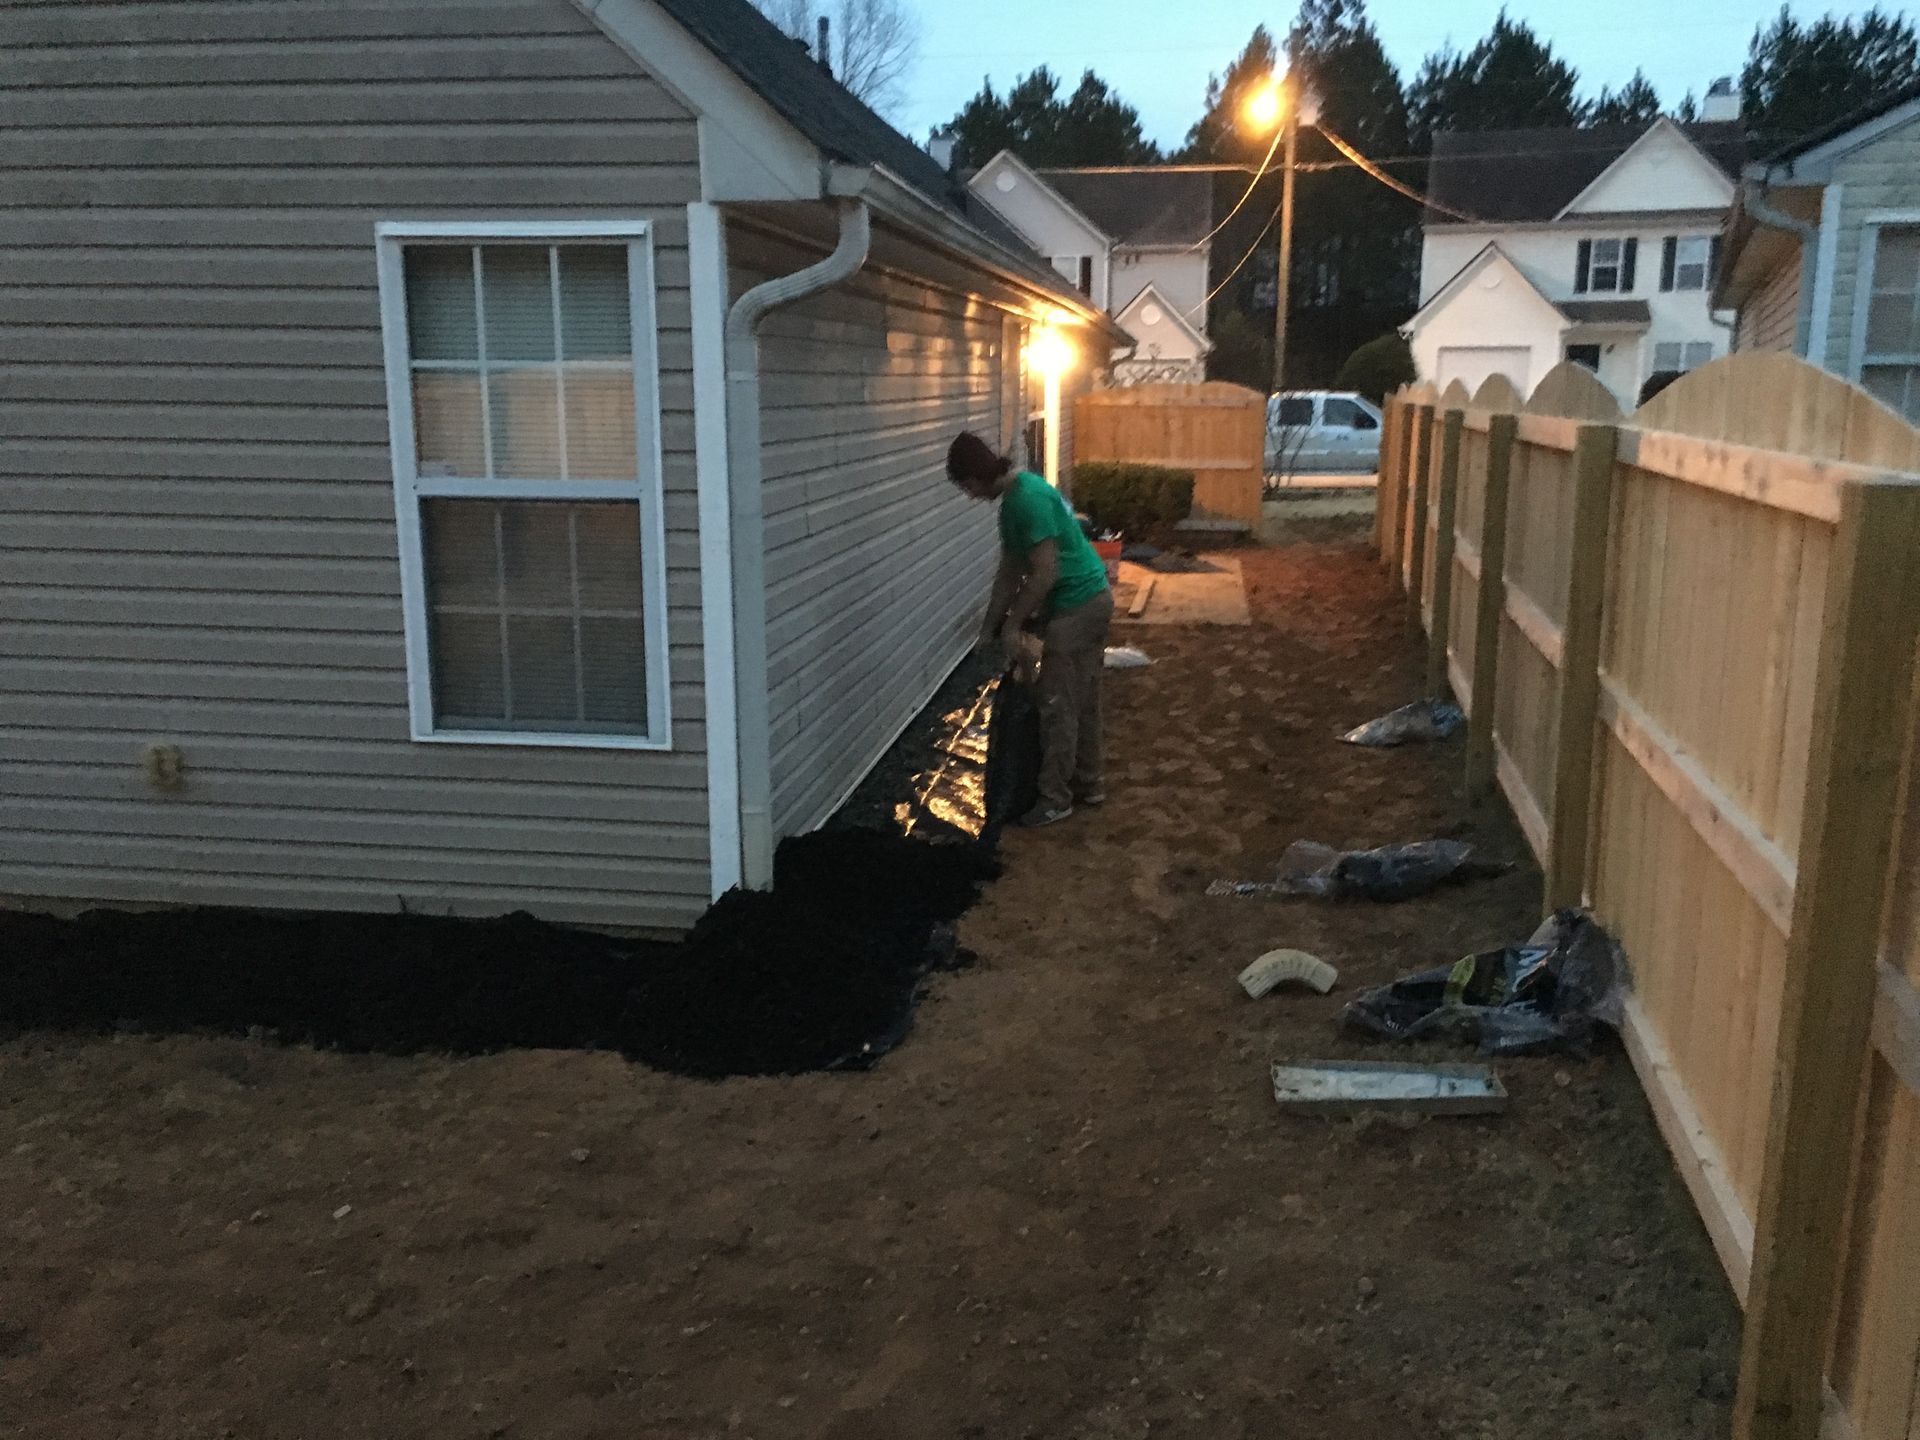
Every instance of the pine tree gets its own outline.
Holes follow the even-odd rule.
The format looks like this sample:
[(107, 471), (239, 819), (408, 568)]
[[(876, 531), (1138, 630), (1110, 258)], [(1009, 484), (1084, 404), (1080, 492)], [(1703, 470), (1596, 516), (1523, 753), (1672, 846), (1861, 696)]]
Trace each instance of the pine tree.
[(1619, 91), (1603, 88), (1589, 110), (1588, 123), (1594, 125), (1642, 126), (1650, 124), (1663, 113), (1657, 92), (1641, 71), (1637, 68), (1632, 77)]
[(1587, 110), (1577, 98), (1578, 73), (1563, 60), (1523, 22), (1512, 20), (1503, 9), (1489, 34), (1464, 54), (1446, 48), (1428, 57), (1407, 95), (1415, 142), (1424, 150), (1438, 131), (1572, 126), (1581, 122)]
[(988, 79), (946, 127), (955, 135), (958, 156), (962, 164), (979, 167), (1004, 149), (1010, 149), (1028, 164), (1039, 166), (1125, 165), (1154, 163), (1161, 158), (1158, 148), (1144, 136), (1137, 110), (1123, 101), (1091, 70), (1085, 71), (1075, 91), (1063, 101), (1059, 96), (1059, 80), (1044, 66), (1018, 78), (1003, 100)]
[(1830, 16), (1802, 25), (1784, 6), (1772, 24), (1756, 29), (1740, 81), (1744, 120), (1764, 144), (1781, 143), (1824, 126), (1881, 97), (1920, 81), (1920, 46), (1912, 21), (1872, 8), (1855, 20)]

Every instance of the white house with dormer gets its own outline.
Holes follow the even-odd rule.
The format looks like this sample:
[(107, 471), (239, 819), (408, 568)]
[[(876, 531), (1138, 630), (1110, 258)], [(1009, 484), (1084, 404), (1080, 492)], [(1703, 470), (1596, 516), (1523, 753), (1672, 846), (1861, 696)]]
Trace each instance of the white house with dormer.
[[(1721, 231), (1734, 199), (1746, 148), (1741, 126), (1731, 117), (1686, 125), (1662, 117), (1648, 126), (1440, 133), (1435, 139), (1424, 226), (1419, 309), (1405, 327), (1421, 377), (1443, 388), (1457, 379), (1473, 390), (1492, 373), (1504, 374), (1524, 396), (1551, 367), (1566, 359), (1589, 366), (1629, 411), (1650, 375), (1693, 369), (1730, 350), (1732, 314), (1711, 308)], [(1731, 94), (1718, 90), (1709, 100), (1727, 106)]]
[(1211, 348), (1206, 321), (1214, 175), (1195, 167), (1161, 166), (1036, 169), (1004, 150), (969, 178), (969, 189), (1051, 262), (1054, 268), (1115, 319), (1134, 343), (1114, 356), (1113, 377), (1117, 384), (1203, 380), (1205, 359)]

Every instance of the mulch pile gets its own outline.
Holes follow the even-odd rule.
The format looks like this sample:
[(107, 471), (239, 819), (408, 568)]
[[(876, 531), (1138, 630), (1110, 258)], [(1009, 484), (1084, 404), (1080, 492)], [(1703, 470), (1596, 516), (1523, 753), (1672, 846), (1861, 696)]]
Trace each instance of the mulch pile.
[(985, 847), (922, 843), (874, 830), (847, 829), (790, 839), (779, 848), (773, 891), (722, 896), (681, 944), (623, 940), (548, 924), (521, 913), (486, 922), (419, 916), (283, 915), (216, 909), (137, 913), (95, 910), (73, 920), (0, 911), (0, 1037), (27, 1030), (256, 1033), (287, 1042), (364, 1052), (477, 1054), (514, 1048), (606, 1049), (675, 1073), (705, 1077), (862, 1068), (900, 1042), (931, 970), (961, 963), (950, 929), (997, 869)]

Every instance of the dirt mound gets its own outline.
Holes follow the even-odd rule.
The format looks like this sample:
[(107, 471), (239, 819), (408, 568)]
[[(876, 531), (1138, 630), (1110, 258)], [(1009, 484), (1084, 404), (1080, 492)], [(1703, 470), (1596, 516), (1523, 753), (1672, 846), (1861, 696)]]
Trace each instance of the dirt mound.
[(71, 921), (18, 912), (0, 913), (0, 1036), (25, 1030), (264, 1033), (285, 1042), (364, 1052), (476, 1054), (515, 1048), (610, 1049), (678, 1073), (712, 1077), (858, 1067), (870, 1063), (903, 1038), (927, 973), (954, 960), (950, 927), (994, 871), (992, 859), (972, 846), (924, 844), (875, 831), (842, 830), (789, 840), (779, 850), (772, 893), (730, 893), (714, 905), (681, 944), (621, 940), (551, 925), (524, 914), (483, 921), (414, 916), (284, 915), (213, 909), (142, 913), (96, 910)]

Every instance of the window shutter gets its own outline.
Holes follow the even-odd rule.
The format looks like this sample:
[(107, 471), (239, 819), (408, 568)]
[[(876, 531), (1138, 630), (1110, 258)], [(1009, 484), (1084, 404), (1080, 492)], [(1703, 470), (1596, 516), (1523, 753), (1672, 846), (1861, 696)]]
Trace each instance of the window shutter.
[(1624, 241), (1619, 286), (1619, 293), (1626, 294), (1634, 290), (1637, 253), (1637, 238), (1630, 237)]
[(1710, 242), (1706, 288), (1710, 293), (1714, 288), (1718, 280), (1722, 248), (1722, 236), (1716, 233)]
[(1670, 292), (1674, 288), (1678, 238), (1673, 236), (1667, 236), (1663, 242), (1660, 282), (1659, 287), (1662, 292)]
[(1592, 246), (1591, 240), (1581, 240), (1578, 244), (1575, 281), (1574, 286), (1576, 293), (1586, 293), (1589, 288), (1589, 275), (1591, 266)]

